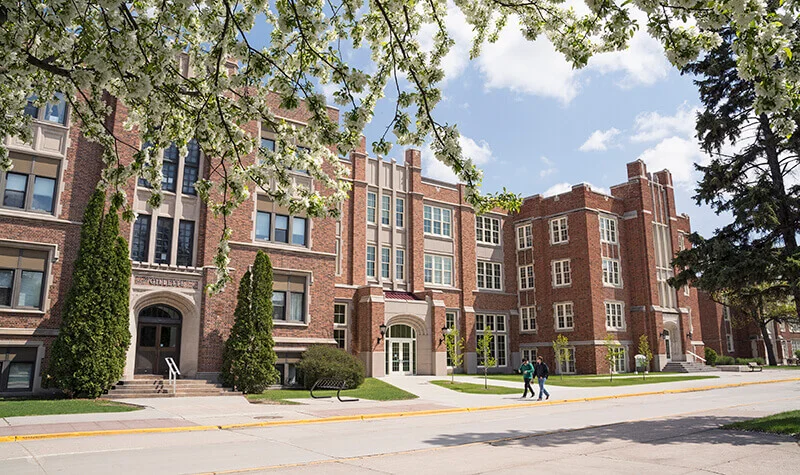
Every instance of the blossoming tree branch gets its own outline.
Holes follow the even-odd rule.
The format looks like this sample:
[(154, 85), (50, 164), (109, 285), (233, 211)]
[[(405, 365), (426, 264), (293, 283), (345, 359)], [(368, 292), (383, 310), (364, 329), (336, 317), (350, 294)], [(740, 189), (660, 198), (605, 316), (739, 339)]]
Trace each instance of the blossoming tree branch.
[[(228, 281), (228, 217), (256, 186), (271, 199), (312, 217), (337, 216), (349, 190), (337, 153), (346, 154), (359, 145), (364, 127), (372, 118), (377, 103), (388, 93), (397, 104), (385, 134), (372, 144), (374, 154), (388, 154), (392, 143), (419, 146), (429, 141), (437, 159), (450, 166), (468, 188), (468, 200), (479, 212), (499, 205), (513, 210), (520, 202), (513, 193), (480, 194), (481, 174), (470, 158), (462, 154), (456, 125), (437, 122), (434, 110), (441, 99), (442, 60), (454, 43), (446, 28), (447, 0), (137, 0), (125, 2), (72, 0), (24, 1), (0, 0), (0, 134), (31, 140), (30, 117), (23, 112), (29, 99), (42, 106), (61, 92), (68, 101), (84, 135), (102, 145), (106, 167), (103, 178), (119, 202), (127, 201), (122, 190), (130, 180), (140, 176), (153, 185), (149, 203), (157, 207), (161, 199), (161, 151), (175, 143), (185, 155), (188, 141), (196, 139), (210, 163), (210, 176), (196, 183), (197, 192), (225, 223), (215, 261), (219, 280), (210, 290), (220, 290)], [(660, 41), (669, 60), (678, 68), (719, 45), (721, 28), (733, 29), (738, 76), (756, 84), (755, 109), (768, 115), (781, 134), (792, 134), (793, 122), (784, 118), (800, 105), (800, 87), (793, 24), (797, 21), (799, 1), (723, 0), (586, 0), (586, 14), (577, 14), (568, 2), (557, 0), (450, 0), (462, 11), (475, 34), (470, 56), (480, 55), (482, 45), (497, 39), (510, 19), (515, 17), (528, 41), (544, 36), (576, 67), (583, 67), (592, 55), (623, 49), (639, 27)], [(109, 96), (117, 98), (130, 112), (125, 127), (138, 133), (142, 143), (131, 143), (108, 128)], [(280, 108), (293, 109), (303, 103), (311, 118), (300, 128), (275, 117), (269, 93), (278, 95)], [(276, 134), (275, 150), (260, 147), (259, 137), (246, 128), (255, 121)], [(332, 87), (343, 118), (335, 122), (328, 113), (322, 87)], [(294, 184), (289, 169), (305, 169), (318, 185), (313, 189)], [(347, 51), (368, 51), (372, 63), (361, 69), (345, 61)], [(433, 26), (433, 47), (422, 48), (419, 34)], [(12, 165), (7, 150), (0, 143), (0, 168), (7, 171)], [(634, 21), (635, 10), (645, 13), (646, 26)], [(178, 57), (188, 58), (189, 70), (181, 67)], [(270, 37), (255, 39), (255, 28)], [(120, 160), (124, 148), (133, 160)], [(243, 160), (255, 151), (259, 160)], [(134, 217), (128, 204), (125, 219)]]

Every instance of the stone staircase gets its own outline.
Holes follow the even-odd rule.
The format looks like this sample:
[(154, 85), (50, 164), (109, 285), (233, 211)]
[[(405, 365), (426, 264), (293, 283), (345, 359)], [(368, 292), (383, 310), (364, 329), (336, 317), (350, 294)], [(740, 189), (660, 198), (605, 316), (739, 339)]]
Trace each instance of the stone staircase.
[(690, 373), (707, 372), (712, 372), (719, 371), (717, 368), (696, 362), (689, 362), (671, 361), (661, 370), (664, 372)]
[(175, 395), (169, 381), (162, 376), (152, 375), (137, 376), (132, 380), (121, 381), (115, 385), (102, 397), (106, 399), (115, 399), (161, 397), (217, 396), (232, 396), (241, 395), (243, 393), (225, 388), (221, 385), (212, 383), (205, 380), (181, 379), (176, 380), (176, 390)]

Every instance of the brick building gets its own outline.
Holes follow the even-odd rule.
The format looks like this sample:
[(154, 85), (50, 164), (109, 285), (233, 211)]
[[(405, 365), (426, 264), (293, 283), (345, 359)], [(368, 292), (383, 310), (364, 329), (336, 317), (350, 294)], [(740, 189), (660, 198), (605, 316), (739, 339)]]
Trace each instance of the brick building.
[[(157, 210), (147, 206), (148, 183), (129, 183), (138, 220), (122, 229), (130, 244), (133, 264), (130, 310), (131, 343), (124, 378), (140, 373), (164, 373), (166, 357), (174, 357), (185, 377), (215, 379), (220, 369), (222, 349), (233, 322), (237, 283), (260, 249), (270, 254), (274, 268), (274, 335), (282, 384), (295, 382), (295, 365), (309, 344), (339, 345), (362, 359), (369, 375), (402, 374), (445, 374), (448, 363), (442, 333), (455, 325), (466, 338), (465, 371), (476, 372), (481, 364), (475, 350), (478, 337), (491, 327), (498, 371), (511, 372), (523, 358), (540, 354), (553, 366), (552, 340), (560, 333), (569, 337), (571, 358), (559, 368), (566, 373), (608, 373), (603, 357), (603, 339), (610, 333), (621, 346), (614, 371), (631, 371), (639, 335), (647, 335), (656, 356), (653, 368), (660, 369), (670, 360), (690, 360), (703, 351), (696, 291), (687, 288), (677, 292), (666, 285), (672, 253), (683, 246), (690, 227), (688, 216), (676, 214), (670, 172), (648, 173), (642, 161), (628, 164), (628, 182), (612, 187), (610, 196), (592, 191), (586, 184), (554, 197), (526, 197), (519, 213), (510, 215), (499, 209), (479, 217), (465, 201), (465, 187), (423, 177), (420, 151), (407, 150), (402, 164), (366, 156), (364, 146), (344, 159), (353, 188), (340, 219), (314, 219), (292, 214), (255, 192), (229, 219), (233, 232), (230, 258), (235, 282), (219, 295), (207, 296), (202, 289), (215, 278), (212, 260), (222, 227), (196, 195), (192, 184), (210, 171), (200, 148), (192, 144), (185, 158), (174, 148), (164, 151), (164, 201)], [(60, 316), (77, 252), (83, 210), (102, 170), (99, 149), (80, 134), (80, 128), (63, 103), (26, 111), (35, 117), (32, 146), (6, 138), (15, 167), (0, 178), (0, 331), (1, 393), (38, 391)], [(137, 136), (123, 129), (125, 107), (116, 103), (108, 123), (127, 141), (141, 145)], [(271, 133), (252, 123), (249, 132), (261, 136), (263, 146), (275, 147)], [(282, 114), (287, 121), (302, 125), (306, 118), (301, 109)], [(309, 175), (293, 171), (294, 180), (313, 186)], [(130, 160), (132, 152), (123, 150), (123, 160)]]

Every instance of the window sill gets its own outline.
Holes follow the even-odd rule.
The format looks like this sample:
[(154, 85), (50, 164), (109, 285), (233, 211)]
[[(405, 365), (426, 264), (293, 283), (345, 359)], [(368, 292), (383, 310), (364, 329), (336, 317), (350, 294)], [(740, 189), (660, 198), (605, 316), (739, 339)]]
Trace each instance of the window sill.
[(300, 322), (281, 320), (273, 320), (273, 324), (274, 326), (297, 327), (301, 327), (306, 328), (309, 326), (307, 322)]
[(503, 247), (501, 243), (489, 243), (481, 241), (476, 240), (476, 244), (480, 246), (497, 248), (501, 248)]
[(612, 327), (608, 327), (607, 325), (606, 330), (608, 332), (618, 332), (623, 333), (621, 332), (625, 332), (628, 330), (624, 327), (618, 328)]
[(0, 307), (0, 313), (7, 313), (24, 314), (34, 316), (38, 315), (42, 316), (46, 314), (46, 312), (39, 309), (23, 308)]
[(534, 247), (530, 246), (529, 247), (521, 248), (517, 248), (517, 251), (523, 251), (530, 250)]
[(439, 235), (431, 233), (428, 233), (424, 232), (424, 237), (438, 240), (447, 241), (453, 241), (453, 237), (451, 236)]
[(569, 288), (571, 287), (571, 283), (569, 284), (561, 285), (557, 285), (553, 284), (552, 287), (555, 289), (565, 288)]
[(521, 329), (520, 334), (538, 334), (538, 330), (522, 330)]
[(75, 222), (58, 218), (52, 214), (41, 212), (31, 211), (17, 208), (3, 207), (0, 210), (0, 216), (6, 216), (16, 218), (23, 218), (46, 221), (63, 223), (80, 224), (79, 222)]
[(555, 331), (560, 332), (572, 332), (574, 331), (574, 327), (572, 328), (560, 328), (556, 327), (555, 330)]
[(605, 283), (604, 281), (603, 286), (605, 288), (622, 289), (624, 285), (620, 284), (615, 284)]
[(432, 289), (451, 290), (458, 290), (456, 287), (448, 285), (439, 284), (425, 283), (424, 286), (427, 289)]
[(550, 245), (552, 246), (556, 246), (569, 244), (569, 243), (568, 239), (567, 241), (553, 242), (551, 240)]

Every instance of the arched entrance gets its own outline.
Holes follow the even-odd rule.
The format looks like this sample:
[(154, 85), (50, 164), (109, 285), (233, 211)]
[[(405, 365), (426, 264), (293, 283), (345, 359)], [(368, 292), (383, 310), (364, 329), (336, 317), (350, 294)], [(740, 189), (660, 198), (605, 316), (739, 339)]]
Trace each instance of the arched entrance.
[(137, 342), (134, 374), (166, 374), (169, 370), (164, 358), (172, 357), (179, 366), (182, 320), (182, 314), (176, 309), (170, 306), (162, 304), (147, 306), (139, 312), (137, 330)]
[(411, 326), (403, 324), (396, 324), (389, 327), (386, 333), (385, 352), (385, 369), (386, 375), (398, 374), (407, 375), (411, 375), (416, 374), (417, 368), (417, 351), (416, 332)]

